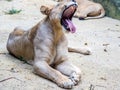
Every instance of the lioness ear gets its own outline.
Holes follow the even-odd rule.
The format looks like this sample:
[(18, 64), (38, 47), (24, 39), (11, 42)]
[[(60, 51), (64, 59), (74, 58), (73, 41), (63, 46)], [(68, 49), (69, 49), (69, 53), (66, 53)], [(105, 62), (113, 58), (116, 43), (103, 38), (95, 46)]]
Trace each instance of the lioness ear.
[(53, 7), (51, 6), (52, 7), (42, 6), (40, 8), (41, 13), (47, 15), (49, 15)]

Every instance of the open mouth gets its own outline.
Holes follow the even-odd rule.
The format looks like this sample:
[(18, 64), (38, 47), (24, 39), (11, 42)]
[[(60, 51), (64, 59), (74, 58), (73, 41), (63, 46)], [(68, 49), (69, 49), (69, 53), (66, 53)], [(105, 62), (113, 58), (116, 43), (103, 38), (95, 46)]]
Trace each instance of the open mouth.
[(66, 8), (63, 12), (62, 14), (61, 23), (65, 29), (71, 32), (72, 33), (74, 33), (76, 31), (76, 27), (75, 26), (72, 22), (72, 18), (77, 8), (77, 5), (75, 4), (73, 4), (67, 7)]

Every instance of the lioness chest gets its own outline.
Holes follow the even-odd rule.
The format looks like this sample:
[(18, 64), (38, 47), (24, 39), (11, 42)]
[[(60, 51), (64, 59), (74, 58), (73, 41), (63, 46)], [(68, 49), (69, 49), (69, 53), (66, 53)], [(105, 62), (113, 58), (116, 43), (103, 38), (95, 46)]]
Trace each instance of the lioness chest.
[(57, 29), (55, 30), (50, 29), (52, 28), (52, 27), (48, 25), (42, 24), (44, 25), (41, 25), (39, 29), (37, 31), (36, 35), (34, 39), (34, 47), (35, 55), (36, 55), (40, 58), (48, 58), (46, 59), (49, 64), (53, 64), (53, 62), (57, 62), (57, 60), (58, 60), (63, 56), (65, 56), (68, 51), (67, 48), (67, 40), (64, 34), (64, 32), (62, 30), (61, 33), (62, 31), (63, 33), (60, 35), (59, 36), (60, 32), (61, 31), (57, 31)]

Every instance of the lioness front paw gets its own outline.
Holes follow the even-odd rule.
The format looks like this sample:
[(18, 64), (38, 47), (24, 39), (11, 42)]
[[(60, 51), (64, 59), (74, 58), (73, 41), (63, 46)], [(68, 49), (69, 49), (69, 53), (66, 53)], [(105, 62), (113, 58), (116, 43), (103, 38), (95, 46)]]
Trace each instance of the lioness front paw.
[(87, 55), (91, 55), (91, 53), (92, 53), (90, 48), (82, 48), (81, 51), (82, 54)]
[(75, 86), (76, 85), (80, 82), (81, 76), (81, 74), (76, 74), (78, 73), (74, 72), (70, 75), (70, 78), (73, 82)]
[(73, 81), (71, 79), (67, 78), (68, 79), (64, 79), (62, 80), (61, 78), (61, 81), (57, 83), (59, 87), (61, 87), (67, 89), (71, 89), (74, 85)]

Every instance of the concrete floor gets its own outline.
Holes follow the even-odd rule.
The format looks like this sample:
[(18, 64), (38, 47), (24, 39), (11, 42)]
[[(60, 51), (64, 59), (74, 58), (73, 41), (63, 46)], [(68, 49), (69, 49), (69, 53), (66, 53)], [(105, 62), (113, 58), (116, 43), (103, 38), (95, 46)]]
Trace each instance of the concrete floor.
[[(76, 26), (77, 30), (78, 31), (74, 34), (67, 34), (67, 37), (69, 41), (69, 46), (80, 48), (78, 47), (87, 47), (91, 48), (92, 52), (92, 55), (87, 55), (89, 56), (73, 53), (69, 53), (68, 55), (71, 62), (72, 62), (82, 70), (82, 78), (81, 83), (73, 88), (72, 90), (120, 90), (120, 22), (119, 20), (111, 19), (113, 18), (103, 17), (105, 18), (90, 20), (85, 20), (81, 21), (75, 18), (73, 20)], [(1, 0), (0, 3), (0, 53), (7, 53), (5, 54), (0, 54), (0, 85), (0, 90), (62, 90), (62, 89), (52, 82), (36, 75), (33, 72), (33, 67), (19, 60), (8, 54), (8, 52), (6, 48), (6, 44), (9, 33), (17, 26), (21, 26), (27, 29), (28, 29), (34, 25), (38, 22), (44, 17), (39, 11), (39, 9), (40, 5), (48, 3), (55, 3), (50, 0), (51, 1), (30, 0), (13, 0), (12, 2), (8, 2), (4, 0)], [(9, 10), (9, 9), (13, 7), (18, 9), (22, 9), (22, 11), (20, 14), (12, 15), (5, 15), (3, 11)], [(6, 78), (10, 78), (8, 80), (4, 81), (1, 82), (1, 80), (8, 79)]]

